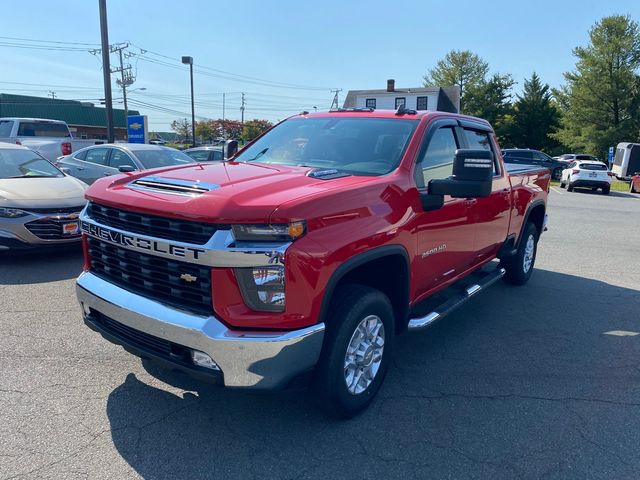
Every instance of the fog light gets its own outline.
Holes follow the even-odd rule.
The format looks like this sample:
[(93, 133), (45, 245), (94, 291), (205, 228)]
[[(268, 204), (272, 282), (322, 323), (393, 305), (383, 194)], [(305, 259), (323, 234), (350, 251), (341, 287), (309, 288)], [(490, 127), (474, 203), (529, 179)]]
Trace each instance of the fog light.
[(203, 352), (196, 350), (191, 350), (191, 357), (194, 364), (206, 368), (220, 371), (219, 367), (213, 359), (207, 354)]

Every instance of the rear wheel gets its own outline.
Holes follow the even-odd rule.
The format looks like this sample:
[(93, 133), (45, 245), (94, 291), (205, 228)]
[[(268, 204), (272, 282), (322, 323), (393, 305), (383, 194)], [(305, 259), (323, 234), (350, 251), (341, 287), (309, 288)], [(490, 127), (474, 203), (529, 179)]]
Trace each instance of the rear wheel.
[(605, 195), (609, 195), (610, 191), (610, 186), (607, 186), (602, 188), (602, 193)]
[(565, 188), (566, 185), (563, 179), (562, 178), (561, 176), (560, 183), (560, 188)]
[(574, 188), (572, 184), (569, 182), (567, 185), (567, 190), (568, 192), (572, 192)]
[(634, 187), (634, 183), (631, 179), (629, 192), (632, 193), (637, 193), (637, 192)]
[(524, 285), (530, 278), (533, 270), (537, 251), (537, 243), (539, 235), (537, 228), (533, 223), (529, 222), (525, 228), (516, 253), (514, 256), (502, 261), (502, 265), (506, 271), (503, 278), (506, 283), (517, 285)]
[(375, 289), (359, 285), (344, 285), (337, 290), (329, 313), (329, 321), (314, 382), (314, 387), (320, 407), (329, 414), (341, 418), (350, 418), (362, 411), (370, 404), (381, 386), (387, 371), (393, 347), (395, 330), (393, 309), (387, 296)]

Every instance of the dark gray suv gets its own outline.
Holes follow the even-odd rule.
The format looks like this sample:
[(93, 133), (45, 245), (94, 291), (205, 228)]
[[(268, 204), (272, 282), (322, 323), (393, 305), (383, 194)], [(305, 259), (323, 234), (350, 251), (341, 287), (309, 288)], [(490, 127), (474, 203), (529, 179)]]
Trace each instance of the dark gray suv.
[(566, 162), (556, 160), (541, 151), (526, 149), (504, 149), (502, 152), (503, 158), (505, 163), (521, 164), (542, 166), (548, 168), (551, 172), (553, 180), (560, 180), (563, 171), (567, 166)]

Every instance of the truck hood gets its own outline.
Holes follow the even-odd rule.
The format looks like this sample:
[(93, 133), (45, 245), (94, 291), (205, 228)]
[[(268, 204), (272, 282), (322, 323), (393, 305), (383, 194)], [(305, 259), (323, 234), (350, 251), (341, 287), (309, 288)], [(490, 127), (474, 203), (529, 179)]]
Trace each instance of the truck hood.
[(76, 178), (65, 176), (66, 177), (43, 178), (28, 178), (0, 179), (0, 206), (15, 208), (50, 208), (81, 206), (85, 203), (84, 195), (88, 186)]
[[(306, 175), (315, 168), (229, 162), (198, 164), (174, 168), (149, 170), (135, 174), (128, 174), (97, 180), (87, 192), (87, 198), (98, 203), (154, 214), (176, 216), (211, 222), (229, 223), (248, 222), (266, 223), (276, 208), (283, 203), (340, 189), (349, 189), (371, 177), (351, 176), (329, 179), (316, 178)], [(211, 189), (200, 194), (190, 195), (163, 192), (136, 188), (135, 181), (150, 177), (169, 183), (196, 182)]]

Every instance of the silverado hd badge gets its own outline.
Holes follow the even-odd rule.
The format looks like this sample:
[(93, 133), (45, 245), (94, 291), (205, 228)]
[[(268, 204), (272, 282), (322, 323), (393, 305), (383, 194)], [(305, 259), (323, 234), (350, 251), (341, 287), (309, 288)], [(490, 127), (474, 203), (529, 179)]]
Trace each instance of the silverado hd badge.
[(198, 260), (207, 250), (183, 245), (177, 245), (166, 242), (139, 237), (133, 235), (110, 229), (81, 220), (81, 226), (82, 232), (88, 235), (110, 243), (118, 245), (125, 248), (145, 251), (165, 257)]

